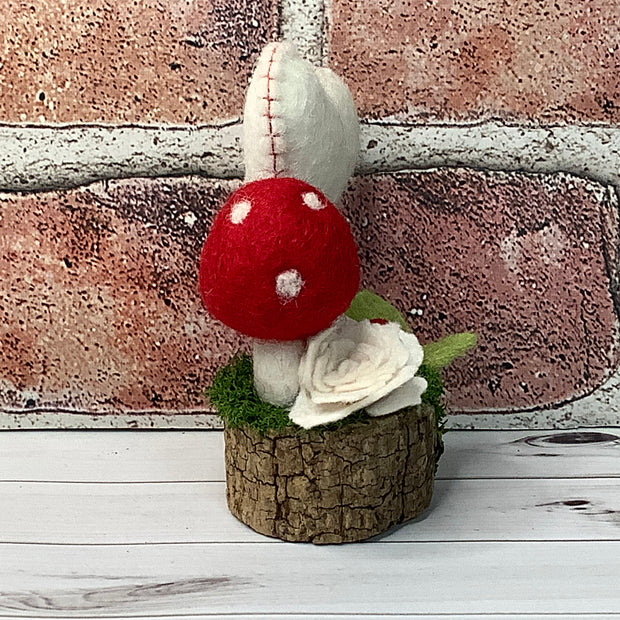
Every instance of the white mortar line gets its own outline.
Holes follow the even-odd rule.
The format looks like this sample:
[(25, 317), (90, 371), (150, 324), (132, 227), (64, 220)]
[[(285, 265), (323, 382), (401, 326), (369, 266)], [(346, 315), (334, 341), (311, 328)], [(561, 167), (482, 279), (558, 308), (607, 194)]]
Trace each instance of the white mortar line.
[(241, 128), (238, 122), (216, 127), (149, 127), (61, 126), (31, 127), (0, 125), (0, 191), (37, 191), (82, 186), (99, 180), (119, 178), (167, 176), (197, 174), (223, 178), (241, 176)]
[[(491, 412), (476, 414), (449, 415), (447, 427), (453, 430), (476, 429), (481, 430), (556, 429), (569, 429), (581, 427), (620, 427), (620, 373), (616, 373), (608, 382), (593, 394), (556, 409), (540, 409), (524, 412)], [(211, 413), (194, 413), (186, 414), (173, 411), (166, 413), (140, 412), (120, 414), (90, 414), (86, 412), (51, 411), (34, 413), (30, 412), (14, 413), (0, 411), (0, 429), (20, 429), (24, 430), (57, 428), (72, 429), (223, 429), (223, 423), (219, 417)]]
[(556, 126), (540, 127), (502, 124), (496, 120), (468, 125), (411, 125), (375, 123), (364, 123), (362, 137), (362, 156), (358, 171), (364, 173), (461, 166), (487, 170), (545, 173), (566, 172), (591, 179), (620, 188), (620, 127), (592, 126)]
[(316, 65), (322, 65), (325, 61), (325, 31), (324, 27), (325, 11), (324, 0), (281, 0), (280, 7), (281, 14), (280, 31), (282, 38), (291, 41), (295, 45), (301, 56)]
[(146, 429), (154, 430), (167, 429), (223, 429), (223, 424), (220, 418), (213, 414), (180, 414), (176, 412), (166, 413), (138, 412), (127, 414), (100, 414), (96, 415), (78, 412), (54, 411), (47, 411), (38, 413), (27, 412), (21, 413), (0, 412), (0, 429), (25, 430), (56, 429)]
[(329, 33), (333, 31), (333, 0), (323, 0), (322, 22), (323, 26), (323, 34), (322, 57), (321, 64), (326, 67), (330, 67), (330, 58), (331, 50)]
[(609, 380), (591, 394), (561, 406), (547, 409), (541, 408), (525, 412), (512, 412), (506, 413), (492, 412), (470, 415), (465, 412), (461, 415), (449, 416), (448, 427), (452, 429), (474, 429), (489, 430), (539, 428), (574, 428), (582, 426), (620, 426), (620, 372), (618, 369)]
[[(18, 126), (0, 125), (0, 191), (36, 191), (84, 185), (102, 179), (198, 174), (221, 178), (242, 177), (241, 130), (238, 120), (221, 126), (184, 127), (132, 126), (128, 127), (82, 126)], [(477, 169), (534, 173), (568, 172), (620, 188), (620, 127), (594, 126), (570, 126), (530, 127), (489, 121), (470, 125), (414, 125), (367, 122), (362, 125), (362, 151), (357, 173), (376, 173), (405, 170), (463, 166)]]

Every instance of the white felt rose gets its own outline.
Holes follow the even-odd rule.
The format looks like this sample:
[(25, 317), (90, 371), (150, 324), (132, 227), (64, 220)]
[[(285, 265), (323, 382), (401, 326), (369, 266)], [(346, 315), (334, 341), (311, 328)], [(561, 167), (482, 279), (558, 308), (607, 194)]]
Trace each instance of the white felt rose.
[(397, 323), (377, 324), (366, 320), (358, 322), (343, 315), (329, 328), (309, 339), (306, 351), (301, 359), (299, 370), (300, 391), (289, 413), (290, 419), (303, 428), (309, 428), (341, 419), (360, 409), (364, 409), (372, 416), (384, 415), (421, 402), (421, 397), (427, 386), (425, 378), (415, 376), (423, 360), (423, 349), (414, 335), (403, 331)]

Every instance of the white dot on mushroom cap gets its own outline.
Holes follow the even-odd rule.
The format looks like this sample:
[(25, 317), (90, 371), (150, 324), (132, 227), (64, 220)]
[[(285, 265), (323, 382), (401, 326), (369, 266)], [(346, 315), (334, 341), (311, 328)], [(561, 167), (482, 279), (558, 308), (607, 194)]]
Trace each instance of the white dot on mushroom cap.
[(250, 202), (246, 200), (241, 200), (233, 205), (231, 209), (230, 216), (230, 221), (234, 224), (238, 224), (242, 223), (250, 211), (252, 206)]
[(327, 206), (322, 202), (320, 198), (316, 193), (312, 192), (307, 192), (303, 194), (302, 198), (305, 205), (314, 210), (319, 210)]
[(276, 278), (276, 291), (279, 297), (285, 301), (289, 301), (298, 296), (304, 284), (301, 274), (296, 269), (290, 269), (279, 274)]

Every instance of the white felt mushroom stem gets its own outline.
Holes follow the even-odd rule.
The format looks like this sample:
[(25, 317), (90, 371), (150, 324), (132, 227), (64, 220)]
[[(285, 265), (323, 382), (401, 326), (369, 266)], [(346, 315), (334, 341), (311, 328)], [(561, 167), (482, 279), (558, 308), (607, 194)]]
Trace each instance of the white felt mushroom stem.
[(254, 384), (260, 398), (264, 401), (282, 407), (290, 406), (294, 402), (299, 390), (299, 384), (298, 371), (301, 357), (305, 347), (304, 342), (299, 340), (293, 341), (275, 341), (253, 340), (253, 360)]

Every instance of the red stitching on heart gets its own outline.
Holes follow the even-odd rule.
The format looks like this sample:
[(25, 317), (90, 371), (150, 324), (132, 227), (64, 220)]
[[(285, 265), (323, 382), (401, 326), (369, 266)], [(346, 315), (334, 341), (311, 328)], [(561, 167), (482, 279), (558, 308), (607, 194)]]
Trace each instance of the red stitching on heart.
[(272, 112), (271, 104), (275, 100), (271, 95), (271, 83), (273, 79), (271, 75), (272, 67), (274, 62), (274, 58), (278, 48), (274, 45), (268, 65), (267, 76), (267, 94), (266, 98), (267, 102), (267, 116), (269, 127), (269, 132), (273, 170), (273, 174), (276, 178), (279, 174), (277, 166), (277, 154), (275, 146), (275, 139), (278, 134), (274, 133), (273, 126), (273, 120), (275, 116)]

